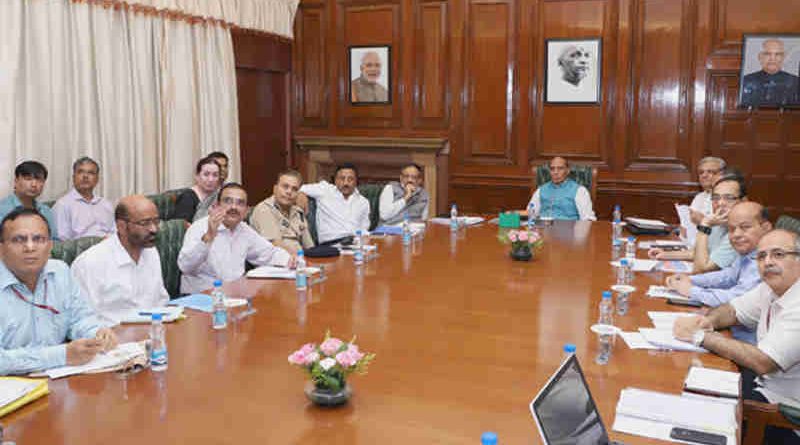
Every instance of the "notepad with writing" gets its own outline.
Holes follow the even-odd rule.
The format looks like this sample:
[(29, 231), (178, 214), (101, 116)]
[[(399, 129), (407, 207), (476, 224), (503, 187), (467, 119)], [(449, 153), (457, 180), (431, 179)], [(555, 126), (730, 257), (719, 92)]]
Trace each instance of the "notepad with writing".
[(700, 367), (694, 366), (690, 368), (684, 383), (684, 390), (722, 397), (735, 398), (739, 398), (741, 387), (740, 383), (741, 377), (740, 373)]
[(0, 417), (1, 417), (49, 393), (48, 381), (44, 379), (33, 379), (18, 377), (0, 377)]

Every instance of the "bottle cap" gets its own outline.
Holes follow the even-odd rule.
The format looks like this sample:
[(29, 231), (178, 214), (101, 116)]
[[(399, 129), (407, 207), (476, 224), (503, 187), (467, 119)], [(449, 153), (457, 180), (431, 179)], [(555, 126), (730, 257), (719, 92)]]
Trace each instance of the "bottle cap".
[(571, 343), (565, 343), (563, 347), (563, 351), (566, 353), (571, 354), (576, 352), (576, 345), (575, 345)]
[(496, 445), (497, 443), (497, 434), (493, 432), (484, 432), (481, 437), (481, 441), (482, 445)]
[(361, 236), (362, 234), (362, 230), (358, 229), (357, 231), (356, 229), (356, 236)]
[(220, 287), (222, 285), (222, 281), (217, 279), (217, 280), (214, 281), (213, 286), (216, 287)]
[(631, 236), (629, 238), (628, 236), (628, 240), (629, 242), (633, 242), (635, 241), (635, 237)]
[(161, 313), (155, 313), (151, 314), (151, 320), (154, 321), (161, 321), (163, 318), (163, 314)]
[(609, 299), (613, 296), (612, 295), (611, 291), (603, 291), (602, 296), (603, 299)]
[(298, 256), (304, 256), (304, 251), (303, 249), (299, 249), (297, 253)]
[(614, 210), (620, 210), (620, 206), (619, 204), (615, 204), (614, 206)]
[(628, 261), (627, 259), (624, 259), (620, 260), (620, 265), (622, 266), (626, 266), (628, 265)]

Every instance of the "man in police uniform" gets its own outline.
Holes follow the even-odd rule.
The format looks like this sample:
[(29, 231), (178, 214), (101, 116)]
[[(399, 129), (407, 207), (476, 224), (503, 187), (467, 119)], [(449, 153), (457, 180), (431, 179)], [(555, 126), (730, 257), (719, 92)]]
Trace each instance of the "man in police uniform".
[(288, 170), (281, 173), (276, 184), (273, 189), (273, 195), (260, 203), (254, 208), (249, 224), (262, 236), (275, 245), (283, 248), (293, 255), (297, 254), (298, 250), (310, 248), (314, 246), (308, 227), (304, 211), (297, 204), (297, 197), (302, 181), (302, 177), (298, 171)]
[(351, 96), (352, 102), (388, 102), (388, 91), (384, 86), (378, 83), (381, 73), (382, 64), (378, 53), (374, 51), (367, 51), (362, 57), (360, 67), (361, 76), (351, 82)]
[(782, 71), (785, 57), (784, 43), (778, 39), (768, 39), (763, 42), (761, 51), (758, 56), (762, 70), (744, 76), (741, 105), (746, 106), (775, 106), (796, 105), (800, 104), (800, 93), (798, 93), (798, 76)]

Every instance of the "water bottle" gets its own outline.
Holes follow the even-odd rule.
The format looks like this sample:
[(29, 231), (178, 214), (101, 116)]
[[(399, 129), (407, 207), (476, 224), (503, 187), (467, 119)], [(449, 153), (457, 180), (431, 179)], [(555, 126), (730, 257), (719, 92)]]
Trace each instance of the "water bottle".
[[(598, 324), (606, 326), (613, 326), (613, 308), (612, 295), (610, 291), (604, 291), (599, 306), (599, 313)], [(613, 334), (602, 332), (598, 334), (598, 355), (596, 359), (596, 364), (604, 365), (608, 363), (611, 353)]]
[(484, 445), (496, 445), (497, 443), (497, 434), (493, 432), (484, 432), (481, 437), (481, 444)]
[(576, 345), (575, 345), (571, 343), (567, 343), (563, 345), (564, 358), (565, 360), (571, 357), (571, 356), (575, 354), (576, 350)]
[(458, 212), (457, 207), (455, 203), (453, 203), (451, 207), (450, 214), (450, 227), (451, 231), (457, 231), (458, 229)]
[(621, 210), (619, 205), (615, 205), (614, 208), (612, 218), (612, 242), (621, 238), (622, 236), (622, 219)]
[(355, 265), (360, 265), (364, 263), (364, 253), (363, 248), (362, 231), (357, 229), (353, 244), (354, 253), (353, 256)]
[(214, 280), (214, 288), (212, 292), (213, 307), (212, 314), (212, 328), (218, 330), (227, 328), (228, 315), (225, 303), (225, 295), (221, 288), (222, 284), (222, 280)]
[(626, 258), (630, 259), (631, 261), (635, 259), (636, 255), (636, 239), (633, 237), (628, 237), (625, 249), (625, 254)]
[(296, 268), (296, 290), (303, 290), (307, 289), (307, 283), (308, 279), (306, 269), (306, 262), (303, 249), (299, 249), (297, 253)]
[(533, 202), (530, 202), (527, 209), (527, 226), (529, 231), (532, 231), (535, 225), (535, 206)]
[(617, 274), (616, 285), (625, 285), (629, 284), (629, 271), (630, 265), (628, 259), (624, 258), (620, 260), (619, 265), (617, 269)]
[(402, 225), (402, 241), (404, 246), (410, 245), (412, 237), (408, 212), (406, 211), (404, 214)]
[(622, 244), (619, 239), (613, 239), (612, 242), (612, 261), (615, 261), (619, 260), (622, 255)]
[(150, 363), (152, 371), (163, 371), (167, 369), (168, 365), (167, 345), (165, 337), (165, 331), (163, 323), (163, 315), (160, 313), (153, 313), (151, 317), (150, 338)]
[(617, 315), (623, 316), (627, 314), (628, 310), (628, 303), (629, 293), (624, 291), (619, 290), (617, 293), (616, 309)]

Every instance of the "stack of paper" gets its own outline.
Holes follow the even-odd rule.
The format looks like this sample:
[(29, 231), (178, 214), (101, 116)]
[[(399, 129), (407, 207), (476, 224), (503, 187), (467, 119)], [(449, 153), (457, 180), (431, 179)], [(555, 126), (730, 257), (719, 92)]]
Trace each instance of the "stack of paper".
[(671, 441), (670, 432), (673, 427), (678, 427), (726, 436), (728, 444), (735, 444), (737, 432), (736, 405), (711, 402), (702, 399), (662, 393), (633, 388), (623, 389), (616, 410), (616, 415), (613, 430), (625, 433)]
[(690, 368), (689, 372), (685, 380), (684, 385), (685, 390), (718, 396), (738, 399), (741, 387), (740, 383), (741, 377), (740, 373), (719, 370), (694, 366)]
[(705, 349), (696, 347), (692, 344), (675, 339), (672, 333), (675, 320), (678, 318), (692, 315), (691, 313), (681, 312), (668, 312), (650, 311), (648, 314), (655, 328), (639, 328), (637, 332), (621, 332), (620, 335), (630, 349), (658, 349), (697, 352), (707, 352)]
[[(641, 259), (633, 259), (632, 270), (635, 272), (648, 272), (654, 269), (658, 265), (659, 261), (655, 260)], [(611, 261), (610, 264), (614, 267), (619, 267), (621, 262), (617, 261)]]
[[(251, 270), (246, 273), (247, 278), (265, 278), (288, 279), (292, 280), (296, 278), (296, 270), (273, 266), (266, 265)], [(311, 266), (305, 268), (307, 276), (319, 273), (320, 269), (316, 267), (309, 267)]]
[(664, 222), (659, 220), (629, 217), (626, 218), (626, 220), (632, 224), (642, 228), (659, 229), (666, 229), (670, 226)]
[(639, 328), (639, 331), (647, 342), (662, 349), (679, 351), (698, 352), (707, 352), (707, 350), (703, 348), (695, 346), (691, 343), (682, 341), (675, 338), (671, 329), (668, 330), (664, 329)]
[(152, 314), (157, 313), (161, 313), (163, 322), (173, 322), (179, 319), (183, 314), (183, 306), (168, 306), (166, 307), (135, 309), (130, 309), (122, 313), (121, 316), (120, 323), (150, 323), (152, 319)]
[(656, 298), (664, 298), (682, 301), (689, 301), (690, 299), (682, 295), (676, 291), (670, 289), (664, 286), (651, 285), (648, 290), (649, 291), (645, 294), (649, 297)]
[(0, 417), (14, 411), (20, 407), (37, 399), (49, 393), (47, 380), (39, 379), (31, 379), (16, 377), (0, 377)]
[(89, 362), (83, 365), (73, 366), (66, 366), (47, 370), (39, 374), (47, 376), (52, 379), (56, 379), (72, 375), (96, 373), (114, 371), (122, 368), (132, 362), (139, 361), (146, 364), (146, 355), (144, 342), (121, 343), (113, 350), (103, 353), (98, 354)]
[(697, 233), (696, 225), (692, 223), (691, 218), (690, 207), (686, 205), (681, 205), (675, 204), (676, 211), (678, 215), (681, 227), (685, 229), (685, 237), (686, 241), (689, 246), (694, 246)]

